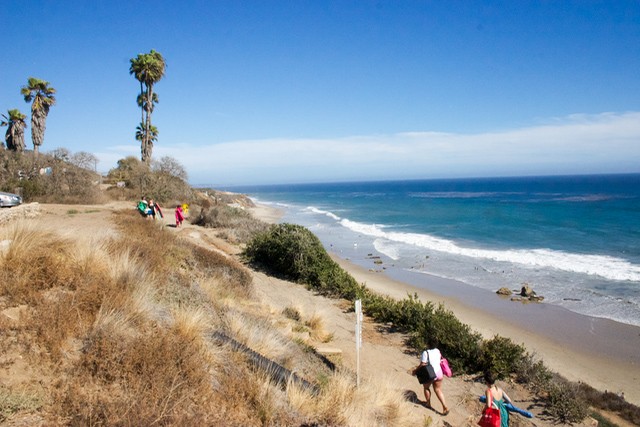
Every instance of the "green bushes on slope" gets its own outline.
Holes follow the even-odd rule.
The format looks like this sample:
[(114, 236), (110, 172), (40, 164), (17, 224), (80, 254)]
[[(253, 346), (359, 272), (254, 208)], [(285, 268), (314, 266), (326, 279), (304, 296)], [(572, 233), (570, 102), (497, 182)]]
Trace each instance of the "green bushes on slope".
[(250, 262), (261, 267), (275, 275), (299, 283), (305, 283), (311, 288), (324, 295), (339, 297), (353, 300), (362, 288), (354, 279), (329, 257), (318, 238), (312, 233), (302, 226), (290, 224), (278, 224), (271, 227), (265, 232), (257, 235), (247, 246), (244, 252), (245, 258)]

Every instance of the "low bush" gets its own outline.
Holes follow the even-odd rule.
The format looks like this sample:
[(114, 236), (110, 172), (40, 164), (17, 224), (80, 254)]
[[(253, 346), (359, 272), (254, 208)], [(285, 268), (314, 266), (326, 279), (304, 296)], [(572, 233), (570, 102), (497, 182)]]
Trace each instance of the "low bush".
[(567, 423), (571, 424), (582, 421), (588, 414), (588, 405), (583, 397), (577, 384), (574, 384), (560, 378), (556, 378), (553, 382), (550, 383), (547, 389), (546, 404), (546, 412), (553, 417), (563, 423)]
[(294, 307), (290, 306), (286, 306), (282, 313), (288, 318), (295, 321), (300, 321), (301, 319), (301, 315), (298, 309)]
[(495, 335), (492, 339), (484, 341), (481, 347), (480, 367), (482, 371), (489, 371), (493, 372), (496, 379), (502, 379), (506, 378), (513, 373), (516, 373), (524, 360), (526, 352), (523, 346), (514, 343), (509, 339)]
[(640, 408), (632, 404), (625, 400), (624, 395), (621, 395), (607, 391), (601, 392), (586, 384), (580, 382), (579, 387), (581, 393), (589, 404), (594, 407), (600, 409), (613, 412), (618, 414), (623, 418), (629, 421), (635, 425), (640, 425)]
[(537, 394), (542, 392), (547, 389), (553, 376), (552, 372), (546, 367), (542, 361), (538, 359), (532, 354), (526, 353), (518, 362), (515, 368), (516, 381), (523, 384), (526, 384), (531, 391)]
[(306, 228), (298, 225), (288, 224), (273, 225), (265, 232), (257, 234), (247, 245), (243, 253), (244, 259), (257, 266), (285, 279), (304, 284), (323, 295), (339, 297), (351, 300), (358, 294), (360, 287), (354, 279), (329, 257), (318, 238)]
[(233, 243), (246, 243), (258, 233), (265, 231), (269, 227), (266, 223), (257, 219), (247, 212), (241, 209), (224, 205), (210, 205), (210, 202), (208, 208), (201, 207), (198, 212), (193, 213), (194, 219), (189, 222), (204, 227), (221, 229), (221, 234), (227, 240)]

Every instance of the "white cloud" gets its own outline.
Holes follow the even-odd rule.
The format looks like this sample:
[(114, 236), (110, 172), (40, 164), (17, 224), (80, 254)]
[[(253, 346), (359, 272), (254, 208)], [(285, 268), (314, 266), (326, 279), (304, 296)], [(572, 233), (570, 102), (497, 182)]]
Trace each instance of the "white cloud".
[[(235, 141), (199, 146), (186, 144), (171, 146), (155, 145), (154, 156), (173, 156), (187, 168), (193, 183), (219, 185), (353, 180), (512, 175), (619, 172), (640, 172), (640, 112), (604, 113), (596, 115), (576, 115), (550, 120), (547, 124), (505, 131), (476, 134), (466, 134), (423, 132), (410, 132), (387, 135), (358, 136), (330, 139), (272, 139)], [(102, 161), (111, 160), (116, 153), (123, 153), (118, 158), (140, 152), (138, 146), (115, 147), (109, 154), (97, 154)]]

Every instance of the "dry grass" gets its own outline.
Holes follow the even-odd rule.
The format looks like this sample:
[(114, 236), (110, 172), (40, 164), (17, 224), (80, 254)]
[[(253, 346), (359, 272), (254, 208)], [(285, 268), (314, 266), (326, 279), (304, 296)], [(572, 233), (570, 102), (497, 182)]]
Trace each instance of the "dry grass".
[(237, 310), (230, 310), (225, 317), (227, 330), (239, 341), (262, 355), (285, 365), (288, 357), (294, 350), (291, 341), (288, 340), (272, 326), (267, 318), (256, 318), (247, 313), (243, 313)]
[(317, 341), (324, 343), (330, 342), (333, 338), (333, 334), (326, 332), (324, 321), (322, 315), (315, 313), (308, 319), (304, 323), (310, 330), (310, 334), (311, 338)]
[[(54, 233), (38, 226), (36, 222), (26, 222), (0, 230), (0, 241), (5, 241), (0, 252), (0, 309), (9, 309), (22, 314), (17, 319), (1, 318), (0, 345), (4, 375), (20, 379), (0, 389), (0, 417), (9, 419), (19, 413), (38, 415), (48, 425), (162, 425), (297, 426), (306, 424), (333, 425), (403, 425), (403, 399), (388, 391), (391, 386), (378, 382), (355, 389), (351, 375), (333, 374), (306, 348), (285, 337), (278, 327), (286, 320), (284, 315), (275, 315), (253, 300), (251, 276), (239, 262), (177, 239), (174, 234), (127, 212), (114, 217), (120, 232), (81, 237)], [(267, 373), (256, 371), (245, 355), (209, 340), (211, 330), (223, 329), (240, 342), (307, 379), (327, 384), (319, 396), (313, 396), (291, 384), (284, 389), (272, 381)], [(322, 317), (316, 314), (299, 322), (317, 339), (326, 338)], [(24, 392), (37, 383), (39, 393)], [(15, 360), (25, 360), (27, 367), (21, 367)]]
[(0, 424), (8, 418), (17, 413), (24, 412), (32, 412), (42, 408), (44, 399), (42, 395), (38, 391), (31, 389), (20, 389), (20, 388), (12, 390), (4, 386), (0, 386)]
[(39, 293), (43, 290), (66, 284), (72, 279), (72, 266), (66, 262), (70, 255), (69, 242), (62, 239), (52, 233), (43, 231), (34, 226), (31, 222), (20, 221), (5, 233), (2, 240), (10, 241), (8, 248), (4, 251), (0, 260), (0, 294), (8, 298), (10, 303), (18, 304), (23, 303), (32, 303), (39, 298)]
[(369, 379), (362, 381), (360, 388), (356, 387), (352, 375), (348, 373), (337, 372), (330, 377), (319, 396), (313, 396), (300, 388), (290, 385), (287, 390), (287, 397), (293, 407), (298, 411), (306, 416), (311, 417), (321, 424), (354, 426), (367, 425), (396, 426), (409, 426), (414, 424), (413, 418), (407, 416), (412, 409), (409, 404), (399, 392), (394, 391), (390, 381), (383, 379)]
[(147, 425), (161, 424), (165, 425), (204, 419), (209, 409), (207, 402), (212, 394), (209, 378), (209, 359), (205, 348), (182, 334), (149, 325), (146, 330), (138, 331), (135, 337), (128, 337), (118, 330), (107, 331), (103, 329), (95, 330), (88, 336), (82, 356), (73, 373), (61, 388), (60, 403), (60, 412), (70, 415), (73, 424), (84, 425), (106, 424)]
[[(210, 203), (203, 203), (202, 206), (194, 206), (190, 214), (192, 223), (205, 227), (214, 228), (218, 229), (218, 237), (222, 238), (232, 243), (247, 243), (256, 233), (265, 231), (270, 226), (266, 223), (255, 218), (250, 214), (242, 209), (229, 206), (225, 204), (220, 204), (211, 206)], [(218, 193), (218, 198), (222, 195)], [(246, 202), (251, 202), (247, 198)]]

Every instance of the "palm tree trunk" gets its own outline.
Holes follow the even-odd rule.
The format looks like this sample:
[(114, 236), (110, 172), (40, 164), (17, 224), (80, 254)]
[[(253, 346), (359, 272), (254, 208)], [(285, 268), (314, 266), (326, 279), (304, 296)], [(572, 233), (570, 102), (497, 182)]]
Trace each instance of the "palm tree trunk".
[(146, 116), (145, 127), (143, 160), (148, 166), (151, 162), (152, 151), (151, 130), (151, 120), (153, 104), (153, 86), (150, 84), (148, 84), (147, 91), (147, 99), (145, 104)]
[(39, 147), (43, 142), (46, 125), (46, 113), (40, 109), (32, 110), (31, 124), (32, 128), (31, 129), (32, 141), (34, 148), (34, 156), (37, 157), (39, 153)]

